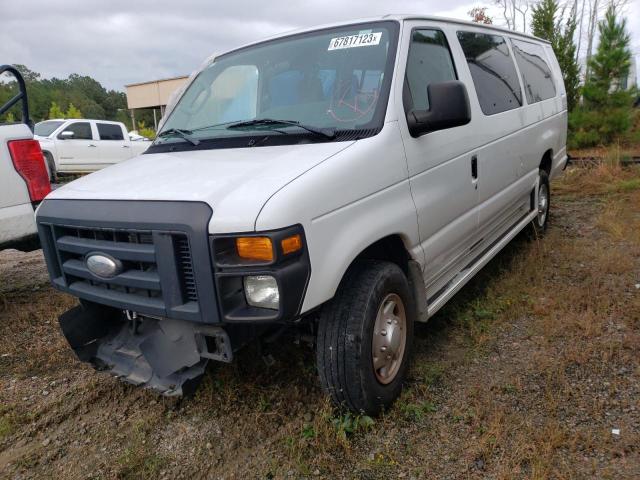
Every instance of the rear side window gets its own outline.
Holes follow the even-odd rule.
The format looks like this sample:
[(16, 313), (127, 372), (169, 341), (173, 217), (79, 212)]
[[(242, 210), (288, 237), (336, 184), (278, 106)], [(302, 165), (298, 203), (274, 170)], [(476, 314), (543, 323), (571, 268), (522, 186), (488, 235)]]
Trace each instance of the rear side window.
[(456, 79), (456, 73), (447, 41), (442, 31), (428, 29), (413, 30), (408, 57), (406, 73), (405, 94), (405, 107), (408, 111), (412, 109), (419, 110), (429, 110), (427, 87), (432, 83), (437, 83)]
[(101, 123), (97, 123), (100, 140), (117, 140), (121, 141), (125, 139), (124, 138), (121, 126), (119, 125)]
[(73, 140), (91, 140), (93, 139), (91, 127), (90, 123), (86, 122), (75, 122), (66, 127), (63, 131), (69, 131), (74, 133)]
[(471, 32), (459, 31), (457, 35), (469, 66), (482, 111), (486, 115), (490, 115), (516, 108), (522, 105), (522, 95), (514, 63), (510, 55), (507, 44), (502, 36)]
[(528, 104), (534, 103), (554, 97), (556, 95), (556, 91), (550, 68), (545, 59), (545, 55), (542, 46), (528, 42), (511, 39), (515, 59), (521, 75)]

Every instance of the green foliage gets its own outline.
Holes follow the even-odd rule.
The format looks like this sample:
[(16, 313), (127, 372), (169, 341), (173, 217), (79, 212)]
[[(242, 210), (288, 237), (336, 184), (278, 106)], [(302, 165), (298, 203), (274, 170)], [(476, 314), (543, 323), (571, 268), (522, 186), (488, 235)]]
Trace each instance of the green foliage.
[[(91, 77), (72, 74), (66, 79), (53, 78), (49, 79), (42, 78), (40, 74), (32, 71), (23, 65), (16, 65), (17, 69), (21, 72), (26, 82), (30, 112), (32, 119), (36, 122), (52, 118), (61, 118), (67, 116), (71, 105), (86, 118), (123, 121), (129, 128), (131, 124), (127, 111), (126, 97), (123, 92), (105, 89), (102, 85)], [(0, 84), (0, 106), (17, 93), (17, 83), (9, 76), (10, 81)], [(136, 112), (136, 117), (146, 119), (149, 115), (152, 121), (151, 112)], [(19, 104), (10, 109), (15, 115), (19, 116)], [(51, 112), (54, 102), (57, 106), (56, 110)]]
[(589, 75), (583, 88), (583, 105), (569, 115), (569, 124), (572, 134), (569, 140), (569, 148), (581, 148), (610, 143), (617, 139), (625, 137), (632, 126), (633, 120), (632, 103), (636, 90), (626, 90), (626, 81), (631, 64), (630, 37), (626, 30), (626, 19), (619, 17), (613, 5), (610, 5), (604, 19), (599, 24), (599, 45), (589, 64)]
[(67, 118), (72, 119), (76, 119), (83, 118), (81, 111), (74, 106), (73, 103), (70, 103), (67, 111), (65, 115), (66, 117)]
[(370, 417), (365, 415), (361, 416), (355, 416), (350, 413), (347, 413), (343, 415), (332, 419), (332, 423), (339, 439), (346, 440), (348, 436), (357, 432), (369, 430), (376, 422)]
[(156, 132), (153, 128), (149, 127), (146, 127), (146, 125), (144, 121), (140, 121), (139, 123), (138, 121), (138, 134), (147, 138), (151, 140), (154, 140), (156, 136)]
[(56, 102), (54, 102), (56, 101), (52, 102), (49, 110), (48, 117), (50, 119), (61, 119), (65, 118), (65, 114)]
[(416, 421), (422, 420), (427, 414), (433, 413), (437, 411), (437, 407), (432, 403), (428, 401), (421, 401), (423, 402), (415, 403), (401, 404), (400, 408), (407, 420)]
[(542, 0), (541, 2), (533, 6), (532, 11), (531, 26), (533, 35), (553, 42), (553, 41), (559, 33), (559, 22), (556, 21), (556, 17), (558, 13), (559, 5), (555, 0)]
[(15, 117), (13, 113), (12, 112), (8, 112), (6, 115), (5, 119), (5, 123), (15, 123)]
[(579, 99), (580, 69), (577, 59), (574, 38), (576, 26), (575, 10), (571, 10), (564, 25), (562, 15), (559, 11), (559, 4), (554, 0), (544, 0), (533, 7), (531, 20), (532, 32), (535, 36), (546, 39), (550, 41), (561, 70), (567, 95), (568, 110), (572, 111), (577, 104)]

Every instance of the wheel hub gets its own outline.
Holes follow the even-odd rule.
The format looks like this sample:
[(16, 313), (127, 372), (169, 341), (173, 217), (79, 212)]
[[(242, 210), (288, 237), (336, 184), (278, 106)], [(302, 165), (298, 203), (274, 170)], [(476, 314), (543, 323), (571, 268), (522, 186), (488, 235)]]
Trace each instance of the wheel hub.
[(538, 217), (537, 215), (538, 224), (540, 227), (544, 226), (546, 220), (548, 209), (548, 192), (547, 185), (543, 183), (540, 185), (538, 193)]
[(373, 366), (376, 377), (380, 383), (387, 384), (393, 381), (399, 370), (403, 360), (406, 343), (406, 314), (404, 305), (401, 298), (397, 294), (391, 293), (384, 298), (379, 307), (373, 333), (372, 346), (372, 356)]

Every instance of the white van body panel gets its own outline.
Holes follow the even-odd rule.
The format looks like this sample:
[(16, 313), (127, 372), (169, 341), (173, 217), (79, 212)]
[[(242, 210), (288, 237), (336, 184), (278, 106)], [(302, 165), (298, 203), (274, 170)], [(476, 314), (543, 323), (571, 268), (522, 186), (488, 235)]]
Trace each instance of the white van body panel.
[(18, 124), (0, 125), (0, 244), (16, 241), (36, 233), (36, 226), (34, 213), (26, 183), (16, 170), (12, 162), (7, 142), (13, 140), (32, 139), (32, 132), (26, 124)]
[(228, 233), (254, 230), (256, 217), (268, 198), (288, 183), (323, 161), (351, 146), (354, 142), (339, 142), (304, 145), (177, 152), (162, 154), (142, 155), (123, 164), (118, 164), (69, 183), (49, 194), (48, 199), (158, 200), (199, 201), (207, 203), (214, 212), (209, 227), (210, 233)]
[(414, 259), (422, 265), (424, 261), (418, 235), (416, 214), (411, 194), (401, 136), (396, 122), (387, 122), (378, 135), (358, 141), (348, 149), (318, 165), (306, 174), (297, 178), (271, 197), (260, 213), (256, 223), (256, 231), (280, 228), (295, 217), (303, 225), (308, 244), (312, 273), (302, 309), (303, 313), (333, 297), (343, 275), (355, 257), (367, 247), (379, 239), (392, 235), (399, 235)]
[[(105, 200), (169, 200), (206, 202), (213, 211), (208, 230), (212, 234), (257, 232), (303, 225), (312, 270), (300, 313), (307, 312), (333, 298), (346, 270), (364, 249), (380, 239), (393, 235), (401, 239), (410, 258), (421, 267), (427, 298), (435, 300), (431, 315), (536, 215), (539, 169), (549, 160), (552, 179), (566, 164), (567, 103), (560, 71), (548, 43), (505, 29), (459, 21), (416, 16), (385, 16), (383, 20), (396, 19), (400, 24), (399, 41), (384, 125), (378, 134), (355, 141), (244, 148), (182, 151), (144, 155), (70, 183), (52, 193), (48, 199)], [(491, 115), (483, 114), (465, 55), (457, 39), (458, 30), (502, 35), (512, 58), (511, 37), (532, 42), (544, 47), (556, 84), (556, 96), (528, 106), (516, 62), (523, 106)], [(416, 138), (410, 134), (403, 105), (403, 88), (412, 28), (440, 29), (447, 39), (458, 78), (467, 88), (472, 120), (466, 125), (432, 132)], [(477, 178), (472, 176), (472, 160), (477, 160)]]

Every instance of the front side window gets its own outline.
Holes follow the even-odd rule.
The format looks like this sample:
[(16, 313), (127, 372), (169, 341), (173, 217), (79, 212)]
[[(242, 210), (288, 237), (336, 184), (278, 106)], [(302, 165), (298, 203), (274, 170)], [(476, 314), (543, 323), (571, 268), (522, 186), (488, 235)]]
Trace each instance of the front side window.
[(48, 120), (50, 121), (45, 121), (37, 123), (34, 128), (34, 134), (39, 136), (46, 137), (50, 135), (65, 122), (63, 121), (56, 121)]
[(124, 136), (120, 125), (109, 124), (101, 123), (97, 123), (97, 127), (99, 135), (100, 140), (105, 140), (120, 141), (124, 140)]
[(556, 91), (550, 67), (545, 60), (545, 56), (542, 46), (524, 41), (512, 39), (512, 44), (514, 55), (519, 69), (524, 87), (527, 101), (530, 104), (551, 98), (556, 95)]
[(456, 74), (449, 47), (443, 32), (439, 30), (427, 29), (421, 29), (412, 31), (412, 38), (407, 60), (406, 79), (404, 96), (405, 100), (405, 109), (430, 110), (427, 93), (427, 87), (432, 83), (437, 83), (456, 79)]
[(69, 131), (74, 133), (73, 140), (91, 140), (93, 139), (90, 122), (76, 122), (67, 126), (63, 131)]
[(502, 36), (480, 33), (459, 31), (457, 34), (470, 70), (481, 108), (485, 115), (490, 115), (516, 108), (522, 105), (522, 95), (515, 67), (506, 42)]
[(382, 127), (390, 86), (398, 33), (398, 23), (387, 21), (328, 29), (288, 37), (251, 46), (219, 57), (198, 75), (179, 100), (163, 127), (155, 144), (185, 142), (180, 136), (167, 134), (163, 137), (163, 132), (179, 130), (202, 142), (259, 135), (262, 144), (265, 136), (282, 137), (277, 141), (286, 143), (285, 136), (295, 133), (297, 137), (307, 134), (314, 140), (323, 139), (292, 124), (258, 124), (236, 127), (231, 124), (256, 120), (285, 120), (325, 131), (348, 132), (358, 131), (366, 135)]

